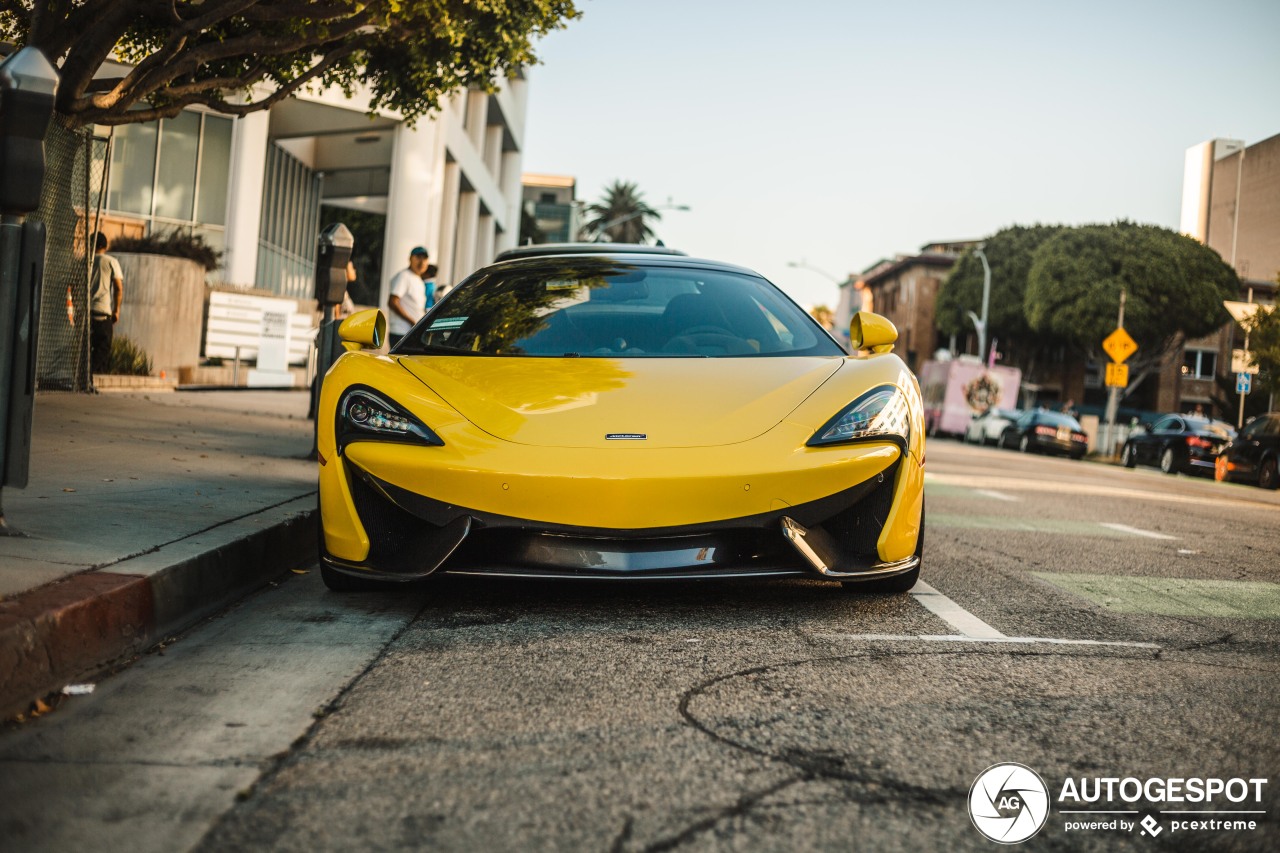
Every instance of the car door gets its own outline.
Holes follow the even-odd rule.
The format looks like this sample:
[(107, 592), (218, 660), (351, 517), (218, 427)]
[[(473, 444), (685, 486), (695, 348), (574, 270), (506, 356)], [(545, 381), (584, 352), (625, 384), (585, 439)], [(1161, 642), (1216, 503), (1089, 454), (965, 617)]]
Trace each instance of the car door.
[(1147, 431), (1138, 433), (1134, 440), (1135, 457), (1138, 462), (1145, 464), (1156, 464), (1159, 453), (1159, 437), (1165, 433), (1172, 418), (1169, 415), (1156, 420)]
[(1245, 425), (1233, 443), (1233, 447), (1230, 457), (1237, 472), (1251, 478), (1257, 476), (1257, 469), (1261, 458), (1263, 447), (1262, 443), (1268, 429), (1271, 418), (1262, 416)]

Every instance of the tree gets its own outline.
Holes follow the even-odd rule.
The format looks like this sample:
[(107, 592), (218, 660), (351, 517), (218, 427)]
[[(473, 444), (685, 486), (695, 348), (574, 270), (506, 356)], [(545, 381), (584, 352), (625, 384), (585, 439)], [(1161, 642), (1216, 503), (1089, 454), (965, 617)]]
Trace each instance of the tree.
[(1024, 305), (1029, 326), (1034, 331), (1055, 335), (1082, 352), (1102, 360), (1101, 341), (1115, 329), (1121, 289), (1127, 293), (1124, 325), (1139, 347), (1129, 361), (1132, 389), (1184, 339), (1206, 335), (1230, 320), (1221, 302), (1238, 295), (1240, 283), (1236, 274), (1215, 251), (1189, 237), (1161, 227), (1121, 222), (1111, 225), (1094, 225), (1062, 230), (1037, 248), (1028, 275)]
[[(1027, 277), (1034, 252), (1047, 240), (1061, 232), (1062, 226), (1038, 225), (1013, 226), (1000, 230), (985, 241), (983, 250), (991, 270), (991, 287), (988, 317), (988, 341), (1000, 340), (1000, 349), (1020, 355), (1024, 370), (1031, 375), (1039, 351), (1057, 343), (1029, 327), (1024, 306)], [(973, 329), (967, 311), (980, 315), (984, 274), (980, 259), (971, 250), (960, 257), (938, 294), (936, 311), (937, 325), (946, 334), (962, 335)]]
[[(580, 15), (569, 0), (198, 0), (0, 0), (0, 39), (40, 48), (61, 72), (56, 108), (69, 126), (126, 124), (176, 116), (185, 106), (202, 105), (236, 116), (268, 108), (308, 85), (336, 86), (349, 95), (362, 86), (371, 93), (371, 110), (394, 110), (410, 122), (436, 109), (443, 95), (465, 85), (493, 91), (495, 79), (536, 61), (531, 41)], [(113, 55), (130, 66), (116, 72), (105, 62)]]
[[(1247, 327), (1249, 334), (1249, 353), (1253, 362), (1259, 369), (1252, 392), (1256, 394), (1266, 393), (1270, 396), (1280, 392), (1280, 307), (1273, 305), (1260, 308), (1248, 322)], [(1280, 285), (1280, 275), (1276, 282)]]
[(590, 218), (581, 228), (587, 237), (597, 239), (604, 238), (612, 242), (643, 243), (652, 238), (654, 233), (647, 220), (661, 220), (660, 214), (647, 205), (636, 184), (619, 180), (605, 188), (602, 201), (586, 206), (586, 212)]

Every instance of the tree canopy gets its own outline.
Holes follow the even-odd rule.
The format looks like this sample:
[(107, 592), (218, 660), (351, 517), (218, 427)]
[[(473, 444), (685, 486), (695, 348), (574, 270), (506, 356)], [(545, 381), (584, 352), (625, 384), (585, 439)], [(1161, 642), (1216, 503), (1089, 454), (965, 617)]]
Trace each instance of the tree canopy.
[[(1253, 392), (1274, 394), (1280, 391), (1280, 307), (1273, 305), (1259, 309), (1247, 323), (1249, 334), (1249, 353), (1253, 362), (1259, 370)], [(1280, 275), (1276, 281), (1280, 285)]]
[(587, 237), (599, 239), (603, 238), (612, 242), (643, 243), (653, 238), (655, 234), (648, 220), (660, 221), (661, 215), (649, 206), (635, 183), (618, 180), (606, 187), (601, 201), (588, 205), (585, 210), (590, 218), (584, 223), (582, 230)]
[[(988, 319), (988, 341), (997, 338), (1005, 343), (1016, 342), (1024, 345), (1040, 342), (1040, 336), (1028, 324), (1024, 305), (1027, 277), (1035, 250), (1047, 240), (1060, 232), (1063, 227), (1047, 225), (1015, 226), (999, 230), (985, 241), (983, 250), (991, 270), (991, 288)], [(936, 314), (938, 327), (946, 334), (963, 334), (973, 328), (966, 312), (980, 313), (984, 274), (981, 262), (974, 252), (968, 251), (958, 260), (938, 296)]]
[(1024, 304), (1029, 325), (1035, 331), (1051, 334), (1080, 349), (1101, 356), (1101, 342), (1116, 326), (1121, 289), (1127, 293), (1124, 327), (1140, 347), (1129, 363), (1139, 369), (1154, 366), (1179, 340), (1208, 334), (1230, 320), (1221, 302), (1238, 297), (1240, 282), (1235, 272), (1214, 251), (1191, 238), (1161, 227), (1122, 222), (1111, 225), (1094, 225), (1065, 229), (1044, 242), (1035, 252), (1028, 274)]
[[(116, 125), (176, 116), (185, 106), (202, 105), (236, 116), (267, 108), (309, 85), (336, 86), (349, 95), (362, 86), (371, 94), (371, 109), (395, 110), (410, 122), (437, 108), (443, 95), (466, 85), (493, 91), (497, 77), (515, 75), (520, 67), (536, 62), (532, 41), (580, 15), (569, 0), (151, 0), (0, 0), (0, 39), (40, 48), (62, 74), (55, 108), (71, 125)], [(105, 63), (113, 57), (128, 65), (120, 68)]]

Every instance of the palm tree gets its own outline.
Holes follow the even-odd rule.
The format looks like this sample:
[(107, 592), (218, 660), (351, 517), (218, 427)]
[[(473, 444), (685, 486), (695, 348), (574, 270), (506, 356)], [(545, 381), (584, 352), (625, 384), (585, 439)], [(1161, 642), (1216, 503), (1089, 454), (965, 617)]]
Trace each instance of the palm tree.
[(655, 236), (648, 220), (660, 220), (662, 216), (645, 202), (642, 194), (635, 183), (618, 180), (605, 188), (602, 201), (586, 206), (586, 212), (590, 218), (582, 226), (582, 233), (587, 239), (606, 240), (611, 242), (644, 243)]

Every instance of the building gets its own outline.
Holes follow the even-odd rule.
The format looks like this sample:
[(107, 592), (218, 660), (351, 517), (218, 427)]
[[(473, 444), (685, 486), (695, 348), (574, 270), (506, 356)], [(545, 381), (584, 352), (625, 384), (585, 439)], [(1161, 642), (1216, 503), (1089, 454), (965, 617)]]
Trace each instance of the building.
[(962, 252), (977, 241), (926, 244), (916, 255), (899, 255), (893, 259), (880, 261), (863, 272), (859, 279), (870, 294), (874, 310), (894, 323), (899, 332), (898, 352), (913, 372), (932, 357), (939, 344), (935, 319), (937, 294), (950, 270)]
[(368, 97), (347, 98), (337, 90), (302, 93), (266, 110), (235, 119), (194, 107), (171, 119), (99, 130), (112, 136), (105, 212), (109, 232), (137, 234), (176, 228), (196, 233), (225, 253), (220, 282), (297, 298), (310, 297), (318, 231), (329, 222), (351, 220), (364, 287), (359, 302), (384, 306), (390, 277), (404, 266), (413, 246), (426, 245), (439, 269), (438, 281), (451, 285), (494, 258), (497, 252), (517, 245), (521, 210), (520, 181), (528, 82), (522, 77), (505, 82), (494, 96), (478, 90), (461, 91), (448, 98), (439, 112), (411, 126), (385, 110), (370, 116)]
[(579, 220), (579, 210), (576, 198), (576, 179), (568, 176), (527, 173), (522, 177), (523, 207), (527, 232), (521, 242), (544, 243), (572, 242), (577, 239)]
[[(1180, 230), (1218, 252), (1237, 272), (1243, 282), (1239, 300), (1274, 304), (1280, 269), (1280, 134), (1246, 147), (1241, 140), (1212, 139), (1186, 150)], [(1232, 321), (1211, 336), (1187, 341), (1162, 368), (1157, 400), (1157, 409), (1181, 411), (1194, 409), (1198, 405), (1211, 412), (1215, 398), (1224, 399), (1216, 383), (1230, 378), (1232, 351), (1243, 347), (1243, 330)], [(1222, 411), (1220, 406), (1216, 415), (1235, 422), (1236, 411)]]

